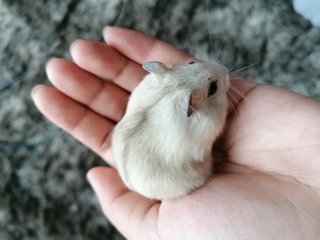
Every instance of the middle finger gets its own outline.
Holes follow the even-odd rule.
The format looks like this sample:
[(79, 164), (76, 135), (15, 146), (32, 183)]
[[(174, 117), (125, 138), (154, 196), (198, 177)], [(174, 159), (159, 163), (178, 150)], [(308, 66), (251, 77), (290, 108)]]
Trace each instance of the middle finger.
[(122, 88), (128, 91), (132, 91), (136, 86), (142, 79), (146, 74), (146, 73), (139, 64), (125, 57), (114, 49), (105, 44), (92, 41), (82, 40), (77, 40), (72, 44), (71, 49), (71, 54), (73, 59), (77, 65), (89, 72), (103, 79), (111, 80)]

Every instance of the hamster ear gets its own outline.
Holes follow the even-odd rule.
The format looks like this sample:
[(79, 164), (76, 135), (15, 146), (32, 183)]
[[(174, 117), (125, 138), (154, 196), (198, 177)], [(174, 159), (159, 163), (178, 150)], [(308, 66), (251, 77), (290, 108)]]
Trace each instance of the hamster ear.
[(151, 73), (159, 74), (162, 75), (166, 73), (166, 72), (170, 69), (166, 67), (163, 63), (154, 61), (148, 61), (150, 62), (146, 62), (142, 64), (143, 69)]

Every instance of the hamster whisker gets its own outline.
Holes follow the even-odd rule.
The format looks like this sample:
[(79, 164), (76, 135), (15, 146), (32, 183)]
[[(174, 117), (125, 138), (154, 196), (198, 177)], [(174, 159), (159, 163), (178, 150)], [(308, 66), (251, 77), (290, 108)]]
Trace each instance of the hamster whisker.
[(237, 104), (240, 104), (243, 100), (245, 103), (249, 103), (246, 101), (248, 101), (246, 95), (239, 91), (239, 90), (232, 86), (230, 86), (230, 90), (231, 90), (228, 95), (228, 96), (232, 96), (234, 101), (239, 103)]
[(228, 97), (228, 102), (231, 108), (230, 111), (231, 109), (233, 113), (237, 116), (238, 116), (238, 114), (236, 106), (235, 107), (236, 102), (236, 98), (231, 94), (229, 94)]
[(245, 70), (247, 70), (252, 67), (257, 65), (259, 63), (255, 63), (248, 65), (239, 69), (235, 71), (232, 71), (233, 74), (235, 74)]
[(189, 55), (190, 55), (194, 57), (195, 57), (195, 51), (189, 46), (188, 45), (188, 49)]
[(209, 56), (212, 57), (213, 55), (213, 47), (212, 34), (210, 30), (209, 17), (209, 8), (208, 1), (205, 2), (206, 6), (205, 5), (206, 9), (206, 22), (207, 28), (209, 39), (209, 47), (210, 51), (209, 52)]
[(252, 83), (250, 83), (246, 81), (245, 80), (243, 77), (233, 77), (232, 75), (231, 80), (237, 80), (241, 81), (241, 84), (247, 86), (251, 88), (252, 87)]
[(229, 68), (229, 73), (232, 73), (235, 68), (238, 67), (238, 64), (235, 64)]
[(245, 99), (246, 97), (246, 95), (239, 91), (239, 90), (232, 86), (230, 86), (230, 89), (236, 93), (237, 93), (238, 96), (242, 98), (240, 99)]
[[(243, 102), (249, 106), (251, 106), (250, 105), (245, 94), (244, 94), (234, 87), (230, 86), (230, 90), (232, 90), (228, 93), (228, 97), (230, 97), (233, 101), (234, 104), (233, 104), (236, 110), (235, 111), (236, 114), (235, 114), (238, 119), (240, 119), (241, 124), (243, 128), (247, 128), (247, 126), (243, 120), (240, 115), (240, 113), (238, 109), (240, 104)], [(237, 98), (235, 95), (235, 93), (238, 96)], [(239, 96), (240, 100), (238, 98)], [(236, 106), (234, 105), (237, 104)]]
[[(239, 107), (239, 104), (237, 104), (237, 98), (230, 93), (229, 95), (228, 93), (228, 101), (231, 107), (231, 109), (234, 114), (234, 119), (238, 119), (240, 121), (241, 127), (246, 129), (247, 128), (247, 124), (246, 126), (245, 122), (241, 116), (241, 112), (240, 114), (238, 107)], [(228, 116), (230, 113), (229, 111), (229, 113)], [(244, 97), (243, 99), (245, 99)]]
[(178, 98), (184, 98), (186, 94), (186, 91), (182, 90), (181, 91), (177, 91), (172, 95), (171, 96), (170, 100), (172, 101)]
[(220, 62), (220, 59), (222, 51), (224, 48), (224, 44), (223, 40), (220, 40), (219, 46), (218, 47), (218, 51), (216, 55), (217, 55), (215, 59), (216, 59), (217, 62)]

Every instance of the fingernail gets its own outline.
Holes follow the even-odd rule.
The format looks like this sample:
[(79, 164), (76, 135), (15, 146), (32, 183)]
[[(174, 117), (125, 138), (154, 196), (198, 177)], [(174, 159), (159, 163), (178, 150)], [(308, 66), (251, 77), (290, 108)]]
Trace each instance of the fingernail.
[(36, 85), (36, 86), (32, 88), (31, 93), (31, 98), (34, 99), (34, 97), (39, 88), (43, 87), (41, 86), (43, 85)]
[(74, 53), (73, 49), (74, 49), (76, 45), (80, 44), (85, 41), (82, 39), (78, 39), (74, 40), (70, 46), (70, 49), (69, 47), (71, 55)]
[(106, 35), (107, 37), (107, 32), (113, 27), (110, 26), (106, 26), (103, 30), (103, 36), (105, 40), (106, 43), (109, 43), (107, 42), (107, 38)]
[(86, 178), (90, 185), (92, 185), (91, 182), (91, 178), (90, 169), (86, 174)]

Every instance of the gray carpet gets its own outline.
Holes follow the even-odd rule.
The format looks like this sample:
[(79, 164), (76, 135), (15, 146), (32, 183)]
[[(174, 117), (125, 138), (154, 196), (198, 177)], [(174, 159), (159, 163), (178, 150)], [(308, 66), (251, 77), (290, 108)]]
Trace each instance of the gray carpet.
[(271, 0), (227, 1), (219, 0), (205, 1), (131, 0), (77, 1), (73, 0), (37, 1), (0, 0), (0, 166), (0, 240), (23, 239), (123, 239), (103, 216), (94, 195), (85, 178), (86, 171), (92, 166), (103, 165), (103, 161), (94, 154), (43, 118), (35, 108), (30, 98), (30, 91), (33, 86), (40, 83), (47, 84), (44, 68), (46, 61), (52, 56), (69, 57), (68, 47), (76, 38), (102, 40), (101, 33), (104, 25), (115, 25), (136, 29), (169, 42), (203, 59), (217, 58), (224, 64), (237, 70), (249, 66), (238, 74), (257, 81), (278, 85), (320, 100), (320, 29), (313, 26), (301, 16), (295, 13), (290, 1)]

